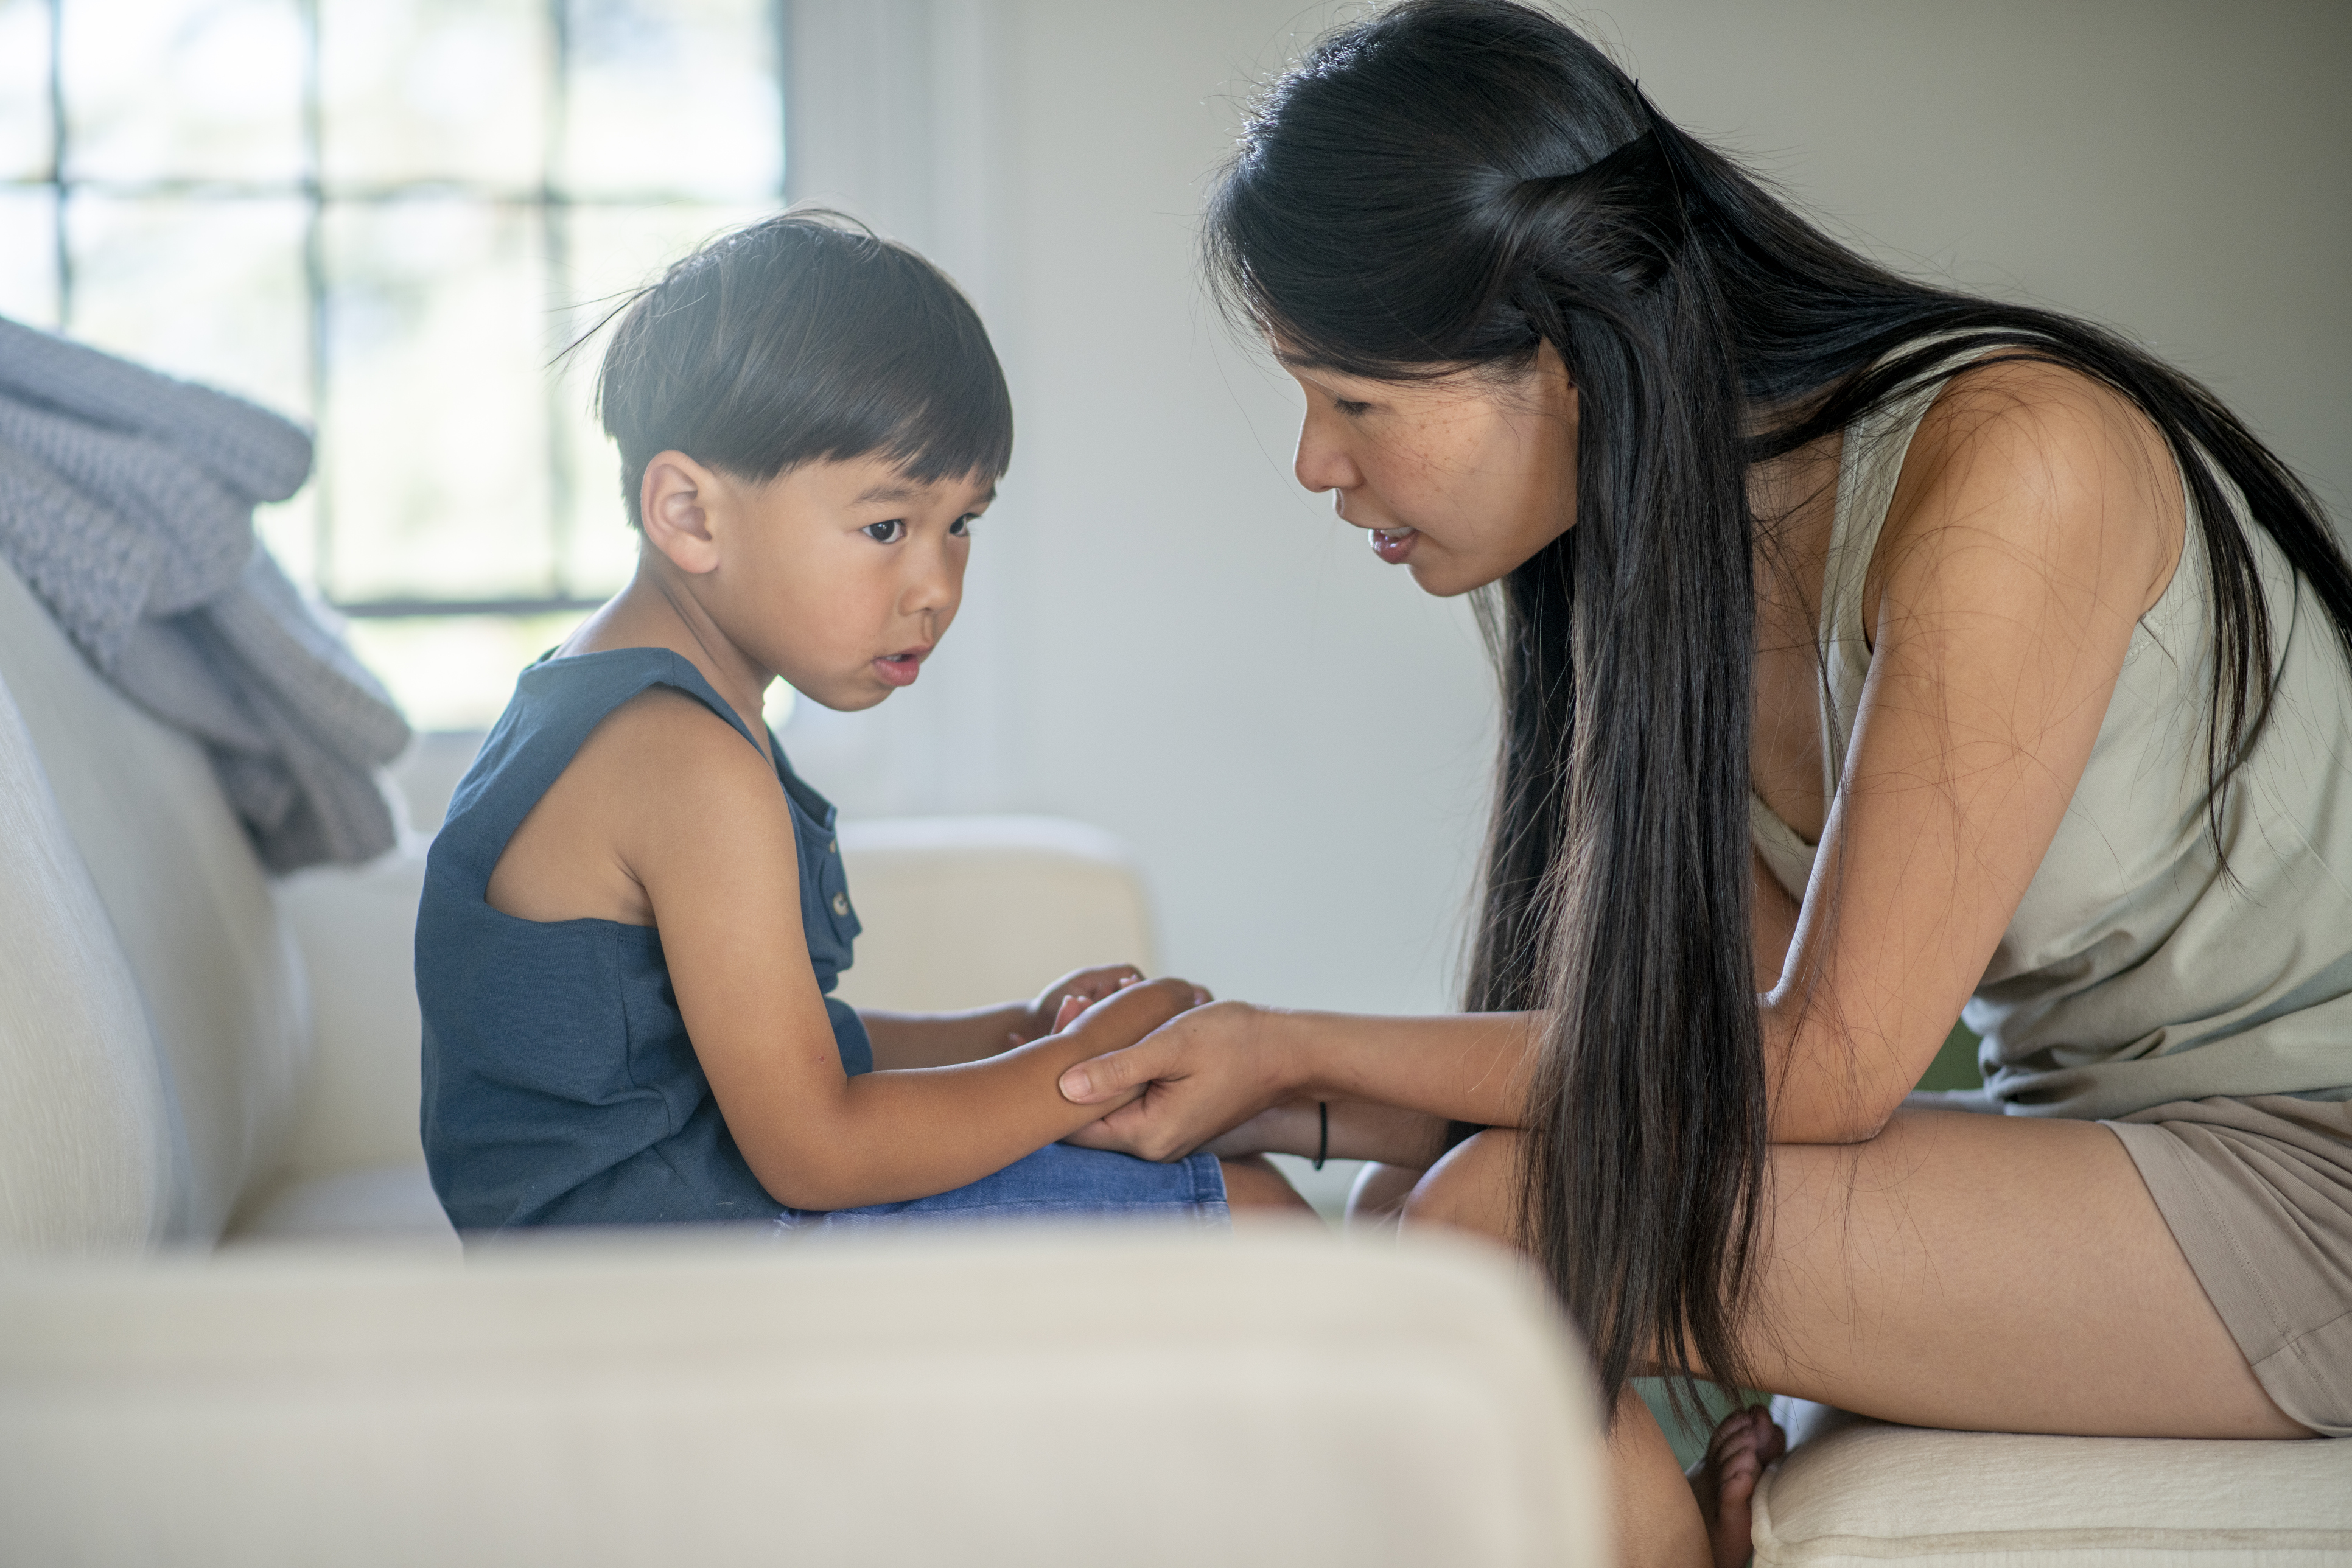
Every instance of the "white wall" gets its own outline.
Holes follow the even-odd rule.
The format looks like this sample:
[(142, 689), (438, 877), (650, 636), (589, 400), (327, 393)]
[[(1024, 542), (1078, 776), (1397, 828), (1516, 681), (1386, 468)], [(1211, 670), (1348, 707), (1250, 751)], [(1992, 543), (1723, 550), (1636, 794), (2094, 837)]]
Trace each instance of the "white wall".
[[(1399, 1010), (1444, 1005), (1484, 801), (1490, 689), (1464, 605), (1425, 600), (1289, 479), (1295, 399), (1213, 321), (1196, 288), (1192, 247), (1202, 177), (1225, 153), (1245, 85), (1340, 8), (1256, 0), (798, 0), (804, 70), (830, 28), (938, 84), (920, 102), (883, 93), (898, 140), (803, 132), (795, 145), (803, 194), (845, 196), (939, 257), (973, 292), (997, 337), (1019, 409), (1016, 463), (977, 549), (966, 614), (920, 685), (869, 716), (801, 711), (785, 736), (799, 763), (851, 814), (1002, 809), (1067, 813), (1113, 828), (1138, 847), (1155, 890), (1170, 965), (1226, 993), (1277, 1002)], [(2340, 510), (2352, 495), (2352, 314), (2346, 302), (2352, 6), (2316, 3), (2223, 7), (2130, 0), (1984, 0), (1975, 5), (1632, 0), (1581, 14), (1670, 115), (1759, 159), (1794, 193), (1900, 265), (2097, 316), (2146, 340), (2221, 388)], [(835, 65), (822, 84), (841, 116), (878, 100), (876, 84)]]

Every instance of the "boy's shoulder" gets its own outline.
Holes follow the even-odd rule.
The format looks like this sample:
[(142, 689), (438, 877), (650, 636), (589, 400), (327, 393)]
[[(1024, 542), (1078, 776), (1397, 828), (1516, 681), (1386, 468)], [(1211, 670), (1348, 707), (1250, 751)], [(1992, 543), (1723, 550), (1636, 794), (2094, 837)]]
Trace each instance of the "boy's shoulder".
[(653, 686), (615, 706), (596, 726), (500, 850), (485, 895), (493, 908), (525, 920), (549, 921), (593, 918), (633, 925), (658, 924), (649, 890), (661, 868), (680, 868), (698, 886), (748, 862), (773, 868), (778, 857), (795, 857), (789, 809), (776, 774), (763, 754), (721, 716), (693, 695), (674, 689)]
[(620, 703), (592, 732), (574, 761), (574, 770), (626, 777), (681, 801), (714, 792), (729, 797), (751, 789), (762, 798), (779, 794), (773, 767), (763, 752), (726, 718), (693, 694), (669, 686), (653, 686)]

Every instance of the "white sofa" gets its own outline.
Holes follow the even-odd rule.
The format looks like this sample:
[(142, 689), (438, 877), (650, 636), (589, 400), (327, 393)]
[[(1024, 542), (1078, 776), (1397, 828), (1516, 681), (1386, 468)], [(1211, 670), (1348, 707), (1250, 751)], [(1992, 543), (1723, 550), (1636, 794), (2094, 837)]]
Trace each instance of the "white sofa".
[[(269, 884), (190, 742), (133, 709), (90, 672), (16, 578), (0, 567), (0, 1561), (8, 1564), (793, 1562), (919, 1563), (1486, 1562), (1598, 1568), (1602, 1553), (1595, 1437), (1580, 1367), (1550, 1308), (1502, 1262), (1468, 1247), (1346, 1247), (1304, 1226), (1227, 1238), (1105, 1228), (791, 1246), (747, 1235), (552, 1236), (461, 1251), (424, 1182), (416, 1130), (416, 1027), (407, 955), (420, 866), (413, 854)], [(969, 829), (907, 826), (870, 834), (856, 869), (867, 920), (917, 921), (982, 888), (1003, 922), (1025, 897), (1080, 923), (1033, 928), (1076, 961), (1126, 954), (1147, 938), (1133, 876), (1083, 828), (1020, 820)], [(1039, 954), (1004, 950), (1027, 984)], [(1001, 990), (992, 974), (929, 977)]]
[[(827, 1563), (1597, 1563), (1596, 1451), (1581, 1375), (1562, 1324), (1517, 1272), (1471, 1247), (1342, 1246), (1302, 1230), (1213, 1240), (1104, 1231), (794, 1247), (736, 1237), (553, 1237), (461, 1254), (424, 1180), (416, 1138), (415, 1016), (407, 963), (416, 856), (268, 881), (190, 742), (130, 707), (88, 668), (16, 577), (0, 566), (0, 1560), (9, 1563), (793, 1561)], [(1801, 1447), (1765, 1485), (1755, 1539), (1764, 1564), (1925, 1558), (1973, 1565), (2352, 1563), (2352, 1446), (2121, 1443), (1923, 1433), (1853, 1422)], [(844, 839), (871, 941), (846, 992), (869, 1004), (950, 1006), (1019, 990), (1054, 964), (1150, 955), (1142, 900), (1115, 847), (1069, 824), (884, 824)], [(994, 911), (982, 942), (959, 905)], [(945, 920), (967, 941), (922, 942)]]

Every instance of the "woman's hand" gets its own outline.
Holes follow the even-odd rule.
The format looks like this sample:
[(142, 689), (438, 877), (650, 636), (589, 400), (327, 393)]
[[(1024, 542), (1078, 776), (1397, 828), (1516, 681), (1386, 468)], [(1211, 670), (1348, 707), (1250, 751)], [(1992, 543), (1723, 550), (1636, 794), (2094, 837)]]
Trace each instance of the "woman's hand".
[(1261, 1010), (1240, 1002), (1210, 1002), (1178, 1016), (1131, 1047), (1080, 1063), (1060, 1076), (1061, 1093), (1075, 1105), (1113, 1104), (1143, 1085), (1143, 1094), (1065, 1140), (1081, 1146), (1112, 1150), (1159, 1162), (1180, 1158), (1289, 1096)]
[(1074, 1014), (1066, 1010), (1066, 1004), (1075, 1002), (1079, 1011), (1143, 979), (1142, 972), (1131, 965), (1120, 964), (1081, 969), (1066, 973), (1045, 988), (1017, 1014), (1009, 1034), (1010, 1045), (1020, 1046), (1056, 1032)]

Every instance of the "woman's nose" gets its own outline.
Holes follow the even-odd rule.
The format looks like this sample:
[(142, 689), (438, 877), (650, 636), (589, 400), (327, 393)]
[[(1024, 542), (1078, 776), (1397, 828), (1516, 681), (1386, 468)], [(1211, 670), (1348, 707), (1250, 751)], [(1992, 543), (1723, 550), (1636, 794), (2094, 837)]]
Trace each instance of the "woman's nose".
[(1311, 415), (1303, 421), (1293, 468), (1299, 483), (1310, 492), (1318, 494), (1331, 489), (1348, 490), (1360, 484), (1361, 477), (1343, 445), (1321, 422)]

